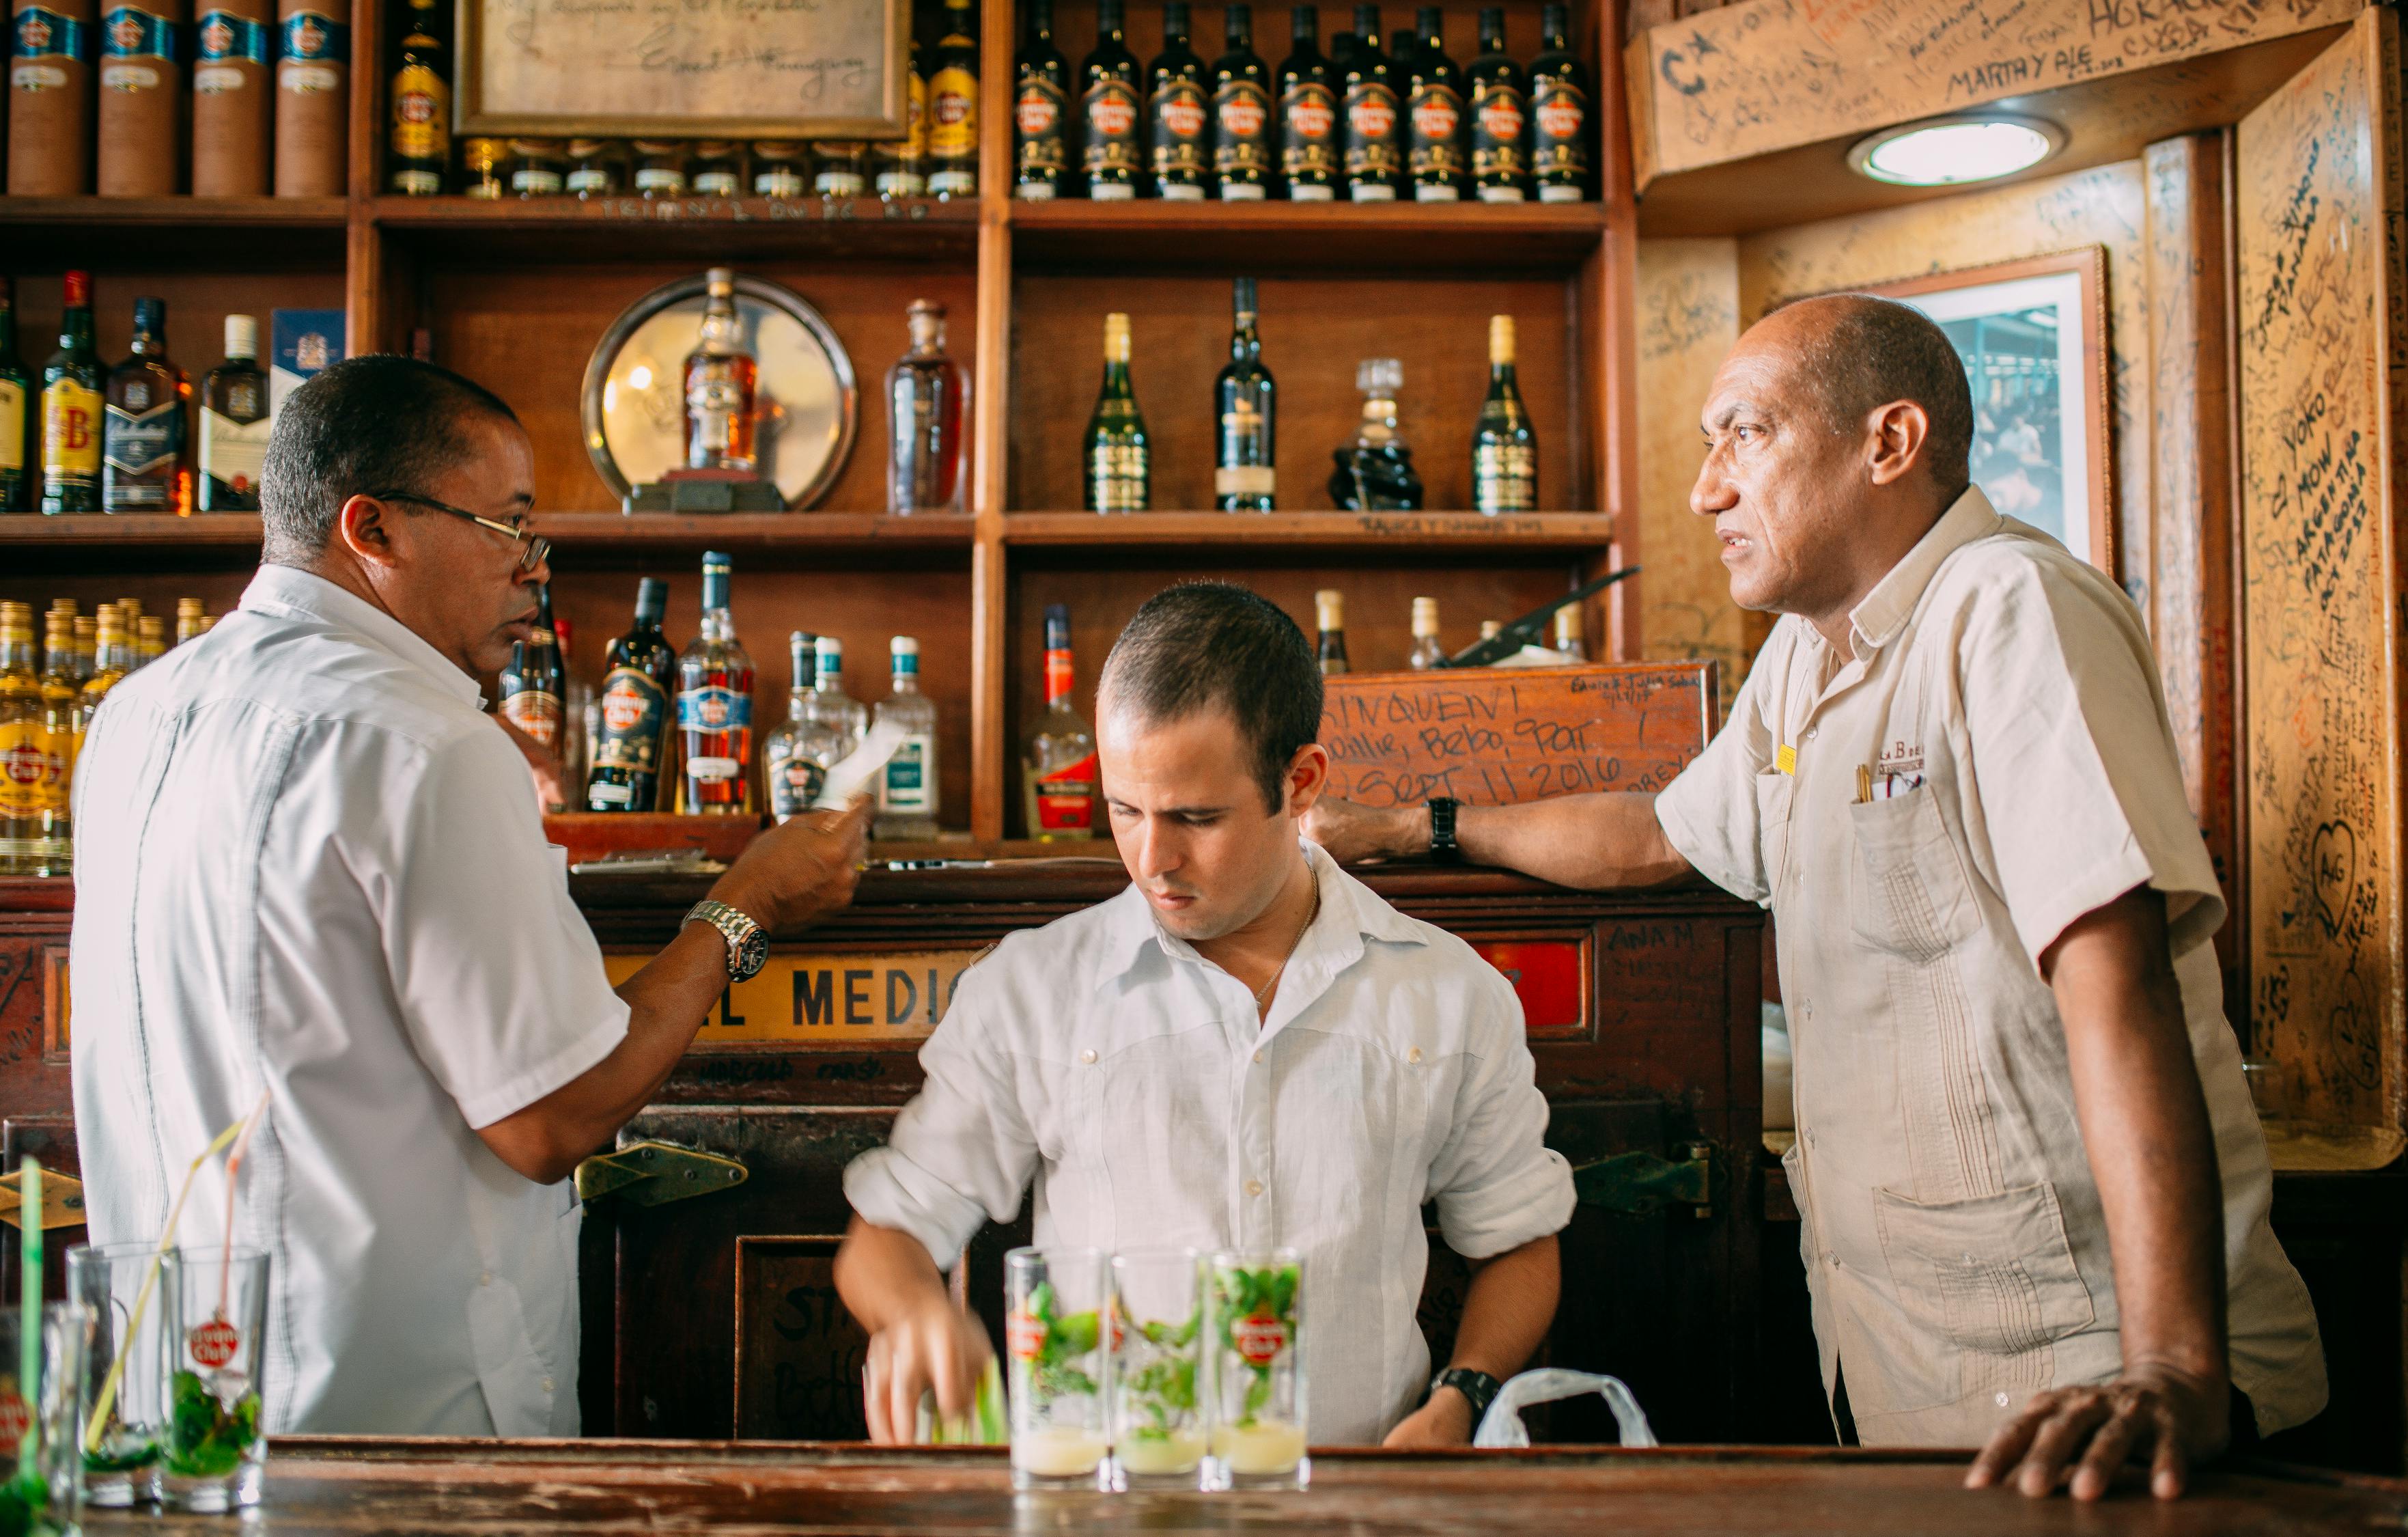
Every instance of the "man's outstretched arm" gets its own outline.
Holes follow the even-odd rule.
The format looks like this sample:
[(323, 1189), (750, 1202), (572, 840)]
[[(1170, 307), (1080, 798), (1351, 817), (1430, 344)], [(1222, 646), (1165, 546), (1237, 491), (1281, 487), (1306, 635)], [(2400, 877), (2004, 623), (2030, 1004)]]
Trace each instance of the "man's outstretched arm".
[[(1692, 874), (1692, 866), (1668, 840), (1656, 817), (1653, 793), (1617, 792), (1570, 796), (1502, 807), (1462, 807), (1457, 811), (1456, 840), (1469, 863), (1515, 870), (1559, 884), (1583, 889), (1633, 888), (1667, 884)], [(1378, 811), (1325, 795), (1307, 814), (1304, 830), (1342, 864), (1425, 854), (1430, 846), (1429, 812), (1423, 805)]]

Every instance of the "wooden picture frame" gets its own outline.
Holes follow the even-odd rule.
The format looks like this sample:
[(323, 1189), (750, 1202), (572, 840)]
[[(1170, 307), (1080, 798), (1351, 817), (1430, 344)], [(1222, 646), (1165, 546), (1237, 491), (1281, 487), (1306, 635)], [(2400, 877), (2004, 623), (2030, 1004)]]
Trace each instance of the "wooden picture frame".
[(896, 139), (906, 136), (909, 108), (910, 0), (819, 0), (806, 12), (802, 0), (762, 0), (757, 6), (702, 7), (669, 0), (638, 0), (629, 7), (562, 7), (542, 0), (456, 0), (457, 72), (453, 127), (458, 135), (796, 140)]
[[(1875, 284), (1855, 290), (1899, 299), (1933, 317), (1966, 353), (1969, 340), (2005, 366), (1992, 368), (1967, 358), (1977, 416), (1971, 475), (2000, 511), (2042, 527), (2113, 579), (2116, 574), (2112, 472), (2112, 384), (2107, 348), (2103, 247), (2089, 247)], [(2055, 347), (2044, 354), (2034, 346), (2051, 326), (2041, 315), (2054, 315)], [(1990, 352), (1984, 321), (2000, 323), (2001, 351)]]

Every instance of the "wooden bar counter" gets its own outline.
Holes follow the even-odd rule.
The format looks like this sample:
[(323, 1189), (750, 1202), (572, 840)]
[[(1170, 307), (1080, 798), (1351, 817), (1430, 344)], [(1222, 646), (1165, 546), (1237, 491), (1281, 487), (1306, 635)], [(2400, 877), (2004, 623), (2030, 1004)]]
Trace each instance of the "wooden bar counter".
[[(703, 1530), (827, 1534), (936, 1531), (959, 1534), (1088, 1530), (1345, 1532), (1358, 1537), (1455, 1531), (1684, 1533), (2011, 1534), (2362, 1533), (2408, 1524), (2408, 1484), (2254, 1463), (2205, 1472), (2184, 1501), (2157, 1503), (2132, 1485), (2095, 1506), (1960, 1489), (1961, 1455), (1671, 1447), (1639, 1451), (1561, 1448), (1458, 1454), (1314, 1453), (1312, 1488), (1299, 1492), (1195, 1495), (1014, 1494), (1001, 1450), (890, 1450), (831, 1443), (489, 1442), (323, 1438), (273, 1443), (261, 1528), (286, 1537), (392, 1533), (560, 1534)], [(88, 1536), (236, 1530), (227, 1518), (88, 1510)]]

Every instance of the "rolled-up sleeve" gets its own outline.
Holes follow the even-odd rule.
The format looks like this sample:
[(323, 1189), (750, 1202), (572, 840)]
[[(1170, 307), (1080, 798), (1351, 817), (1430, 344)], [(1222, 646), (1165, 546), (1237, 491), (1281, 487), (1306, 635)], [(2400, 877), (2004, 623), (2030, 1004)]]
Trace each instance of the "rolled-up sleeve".
[(1451, 1133), (1432, 1165), (1425, 1199), (1436, 1200), (1442, 1234), (1449, 1247), (1469, 1260), (1491, 1257), (1561, 1230), (1570, 1220), (1575, 1198), (1570, 1166), (1561, 1155), (1543, 1145), (1549, 1110), (1538, 1086), (1519, 1001), (1499, 981), (1499, 1001), (1487, 1027), (1475, 1033), (1460, 1076)]

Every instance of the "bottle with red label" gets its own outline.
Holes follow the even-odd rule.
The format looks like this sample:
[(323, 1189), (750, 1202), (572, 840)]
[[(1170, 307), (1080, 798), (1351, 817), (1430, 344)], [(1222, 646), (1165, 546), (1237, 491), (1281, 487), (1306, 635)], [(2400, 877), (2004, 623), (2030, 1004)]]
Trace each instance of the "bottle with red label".
[(1462, 72), (1443, 50), (1443, 9), (1424, 6), (1416, 14), (1419, 36), (1409, 60), (1398, 61), (1407, 77), (1407, 157), (1416, 202), (1460, 202), (1468, 179), (1463, 136), (1464, 103)]
[(681, 810), (690, 814), (751, 815), (755, 809), (752, 785), (753, 665), (736, 635), (729, 608), (732, 561), (725, 553), (704, 553), (701, 631), (679, 657), (676, 710), (684, 759)]
[(1568, 42), (1568, 9), (1564, 4), (1551, 3), (1542, 7), (1541, 50), (1531, 63), (1531, 164), (1541, 203), (1577, 202), (1587, 199), (1590, 166), (1587, 135), (1588, 93), (1586, 72)]
[(1503, 7), (1485, 7), (1479, 16), (1480, 52), (1469, 70), (1471, 178), (1478, 200), (1490, 203), (1519, 203), (1529, 197), (1529, 162), (1525, 141), (1528, 111), (1528, 83), (1519, 65), (1507, 53)]
[(1192, 201), (1204, 198), (1210, 139), (1210, 109), (1205, 84), (1205, 65), (1189, 40), (1190, 10), (1186, 0), (1167, 0), (1164, 8), (1164, 46), (1148, 68), (1149, 121), (1148, 166), (1155, 194), (1165, 200)]
[(1135, 198), (1141, 160), (1140, 126), (1141, 81), (1140, 62), (1125, 45), (1124, 0), (1097, 0), (1098, 42), (1081, 65), (1082, 167), (1089, 198), (1098, 201), (1122, 201)]
[(1278, 152), (1280, 185), (1283, 194), (1292, 201), (1331, 201), (1340, 169), (1340, 136), (1338, 131), (1338, 106), (1330, 64), (1319, 50), (1317, 7), (1300, 3), (1291, 12), (1293, 43), (1291, 52), (1279, 67), (1275, 82), (1279, 94)]
[(1225, 52), (1213, 65), (1212, 131), (1212, 171), (1217, 196), (1226, 201), (1264, 199), (1272, 176), (1271, 113), (1267, 67), (1252, 46), (1251, 6), (1244, 0), (1232, 0), (1225, 18)]
[(1355, 45), (1343, 63), (1343, 165), (1348, 195), (1356, 202), (1393, 201), (1405, 166), (1396, 73), (1388, 54), (1381, 48), (1379, 9), (1375, 4), (1354, 7)]
[(1044, 680), (1047, 704), (1045, 712), (1027, 738), (1024, 754), (1026, 824), (1029, 837), (1047, 841), (1093, 838), (1096, 833), (1098, 778), (1095, 733), (1074, 701), (1075, 681), (1067, 605), (1054, 604), (1045, 610)]
[(1027, 36), (1017, 57), (1014, 116), (1015, 157), (1014, 196), (1024, 200), (1049, 201), (1057, 197), (1068, 167), (1067, 133), (1067, 62), (1052, 37), (1052, 0), (1030, 0)]

